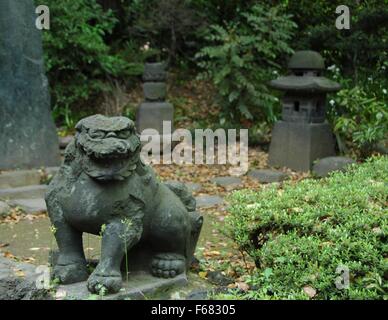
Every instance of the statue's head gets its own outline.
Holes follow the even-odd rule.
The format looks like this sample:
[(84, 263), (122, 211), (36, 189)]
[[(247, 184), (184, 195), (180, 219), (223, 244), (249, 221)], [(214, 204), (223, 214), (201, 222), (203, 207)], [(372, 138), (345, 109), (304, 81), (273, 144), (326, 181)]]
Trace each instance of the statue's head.
[(118, 180), (123, 180), (130, 176), (136, 169), (139, 162), (141, 143), (138, 135), (136, 134), (134, 122), (126, 117), (108, 117), (101, 115), (95, 115), (82, 119), (76, 126), (75, 146), (84, 172), (94, 179), (101, 181)]

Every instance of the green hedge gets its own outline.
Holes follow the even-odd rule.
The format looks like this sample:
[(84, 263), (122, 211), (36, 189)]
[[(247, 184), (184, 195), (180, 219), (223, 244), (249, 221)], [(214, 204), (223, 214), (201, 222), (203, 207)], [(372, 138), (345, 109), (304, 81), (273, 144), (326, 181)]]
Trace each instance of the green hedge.
[[(387, 298), (387, 258), (388, 211), (387, 206), (388, 184), (388, 157), (374, 157), (363, 164), (354, 166), (346, 173), (337, 172), (322, 180), (307, 179), (297, 183), (288, 182), (281, 186), (270, 186), (261, 191), (245, 190), (235, 192), (231, 197), (230, 215), (226, 221), (227, 232), (246, 253), (255, 260), (257, 271), (246, 280), (254, 289), (244, 294), (244, 298), (259, 299), (296, 299), (309, 298), (305, 292), (307, 287), (316, 291), (313, 299), (378, 299)], [(340, 276), (335, 272), (340, 265), (349, 268), (350, 282), (349, 288), (340, 290), (336, 288), (336, 279)]]

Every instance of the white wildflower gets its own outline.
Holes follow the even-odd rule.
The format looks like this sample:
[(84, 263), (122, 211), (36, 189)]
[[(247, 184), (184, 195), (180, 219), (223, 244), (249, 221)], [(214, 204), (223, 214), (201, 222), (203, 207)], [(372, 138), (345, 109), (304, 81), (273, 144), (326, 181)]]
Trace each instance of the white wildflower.
[(148, 51), (150, 48), (150, 43), (148, 42), (140, 49), (143, 51)]

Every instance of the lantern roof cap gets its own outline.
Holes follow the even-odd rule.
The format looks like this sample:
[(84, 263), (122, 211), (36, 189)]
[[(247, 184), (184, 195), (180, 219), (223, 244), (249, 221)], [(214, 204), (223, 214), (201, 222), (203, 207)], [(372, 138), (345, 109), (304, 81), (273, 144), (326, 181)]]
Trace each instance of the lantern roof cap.
[(329, 92), (335, 92), (339, 91), (341, 87), (340, 84), (324, 77), (310, 76), (302, 76), (290, 75), (288, 76), (280, 77), (277, 79), (271, 81), (270, 85), (272, 88), (284, 91), (314, 92), (322, 92), (320, 93)]
[(301, 69), (320, 70), (324, 70), (325, 68), (324, 60), (322, 56), (317, 52), (309, 50), (301, 50), (303, 51), (298, 51), (294, 53), (294, 54), (291, 58), (288, 64), (288, 68), (291, 69)]

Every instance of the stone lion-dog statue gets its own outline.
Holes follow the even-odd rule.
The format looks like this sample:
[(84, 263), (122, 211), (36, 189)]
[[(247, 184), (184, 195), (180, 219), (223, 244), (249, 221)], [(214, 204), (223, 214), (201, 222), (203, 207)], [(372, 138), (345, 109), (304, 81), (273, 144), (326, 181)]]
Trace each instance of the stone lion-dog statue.
[[(48, 211), (59, 250), (58, 258), (53, 269), (53, 277), (58, 279), (63, 284), (70, 284), (87, 280), (88, 290), (97, 294), (103, 286), (108, 293), (118, 292), (122, 287), (122, 264), (125, 256), (128, 264), (141, 262), (146, 262), (147, 266), (142, 266), (156, 277), (171, 278), (185, 272), (190, 265), (202, 225), (203, 219), (196, 211), (195, 200), (184, 184), (178, 182), (160, 183), (151, 167), (144, 164), (140, 157), (141, 143), (133, 121), (125, 117), (106, 117), (99, 114), (82, 119), (76, 126), (76, 133), (72, 142), (67, 146), (63, 163), (58, 173), (49, 185), (46, 197)], [(82, 240), (83, 232), (101, 236), (101, 257), (94, 271), (89, 276)], [(131, 252), (137, 252), (131, 259)]]

